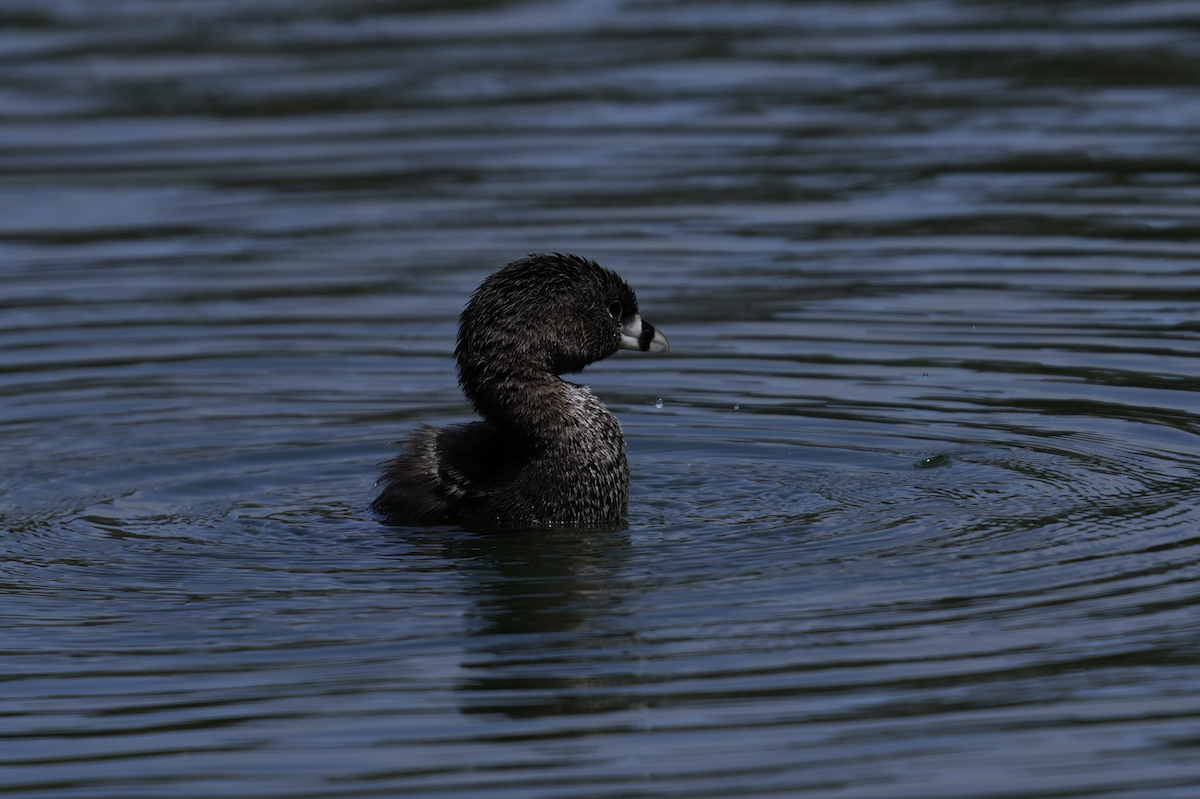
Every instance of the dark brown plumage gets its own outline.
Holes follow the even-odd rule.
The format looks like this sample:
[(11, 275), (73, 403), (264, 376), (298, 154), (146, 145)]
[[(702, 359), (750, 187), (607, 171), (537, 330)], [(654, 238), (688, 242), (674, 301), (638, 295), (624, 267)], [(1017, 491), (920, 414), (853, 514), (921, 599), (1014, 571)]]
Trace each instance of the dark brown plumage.
[(371, 507), (398, 521), (419, 524), (458, 523), (485, 526), (586, 525), (618, 519), (628, 509), (629, 475), (620, 423), (586, 387), (560, 379), (561, 374), (575, 372), (624, 348), (655, 352), (668, 351), (667, 338), (640, 318), (635, 294), (616, 273), (576, 255), (533, 254), (497, 270), (478, 287), (462, 314), (455, 353), (459, 385), (484, 420), (445, 428), (419, 427), (406, 442), (407, 450), (386, 465), (382, 490)]

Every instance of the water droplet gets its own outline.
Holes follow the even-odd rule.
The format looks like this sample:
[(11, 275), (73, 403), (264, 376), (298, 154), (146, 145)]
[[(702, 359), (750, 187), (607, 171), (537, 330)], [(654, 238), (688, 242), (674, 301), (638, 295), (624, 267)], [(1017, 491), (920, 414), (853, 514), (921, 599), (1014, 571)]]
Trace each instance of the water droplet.
[(655, 406), (657, 408), (662, 408), (664, 404), (663, 400), (660, 396), (656, 401)]
[(740, 404), (736, 402), (735, 402), (733, 407), (735, 411), (740, 409)]
[(918, 469), (927, 469), (951, 465), (951, 460), (949, 456), (944, 454), (937, 454), (926, 458), (914, 464), (914, 467)]

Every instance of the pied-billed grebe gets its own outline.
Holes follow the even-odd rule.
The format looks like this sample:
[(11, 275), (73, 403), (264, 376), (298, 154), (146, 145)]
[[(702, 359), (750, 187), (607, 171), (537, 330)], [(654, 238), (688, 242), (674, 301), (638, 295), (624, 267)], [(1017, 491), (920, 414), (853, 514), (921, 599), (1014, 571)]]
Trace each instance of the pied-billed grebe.
[(455, 353), (460, 387), (484, 420), (443, 428), (420, 426), (406, 442), (408, 450), (388, 463), (381, 481), (385, 486), (371, 506), (395, 520), (418, 524), (467, 523), (488, 526), (584, 525), (620, 519), (628, 507), (629, 474), (620, 422), (586, 387), (559, 378), (624, 349), (667, 353), (667, 337), (640, 317), (635, 294), (620, 276), (585, 257), (556, 254), (534, 254), (506, 265), (483, 281), (462, 312)]

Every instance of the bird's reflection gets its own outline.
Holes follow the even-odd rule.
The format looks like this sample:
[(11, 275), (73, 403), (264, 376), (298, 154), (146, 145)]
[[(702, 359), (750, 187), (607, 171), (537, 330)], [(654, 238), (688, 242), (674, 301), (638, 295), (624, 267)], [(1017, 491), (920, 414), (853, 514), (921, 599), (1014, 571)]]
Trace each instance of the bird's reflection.
[(628, 651), (630, 631), (612, 626), (627, 589), (622, 578), (631, 540), (623, 526), (604, 529), (542, 530), (481, 535), (455, 541), (453, 554), (474, 601), (467, 626), (473, 641), (466, 649), (463, 666), (470, 676), (459, 682), (462, 712), (524, 717), (601, 712), (629, 706), (621, 692), (600, 689), (629, 684), (631, 677), (623, 652)]

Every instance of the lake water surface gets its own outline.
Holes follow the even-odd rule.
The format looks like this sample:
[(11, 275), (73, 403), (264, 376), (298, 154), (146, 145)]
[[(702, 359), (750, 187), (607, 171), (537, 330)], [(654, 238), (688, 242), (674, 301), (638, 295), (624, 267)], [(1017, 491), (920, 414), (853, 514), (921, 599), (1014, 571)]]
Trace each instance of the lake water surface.
[[(1200, 3), (1188, 2), (618, 2), (5, 0), (0, 18), (0, 795), (27, 797), (423, 797), (605, 799), (719, 797), (1176, 798), (1200, 793)], [(580, 252), (621, 272), (673, 347), (666, 357), (620, 353), (580, 376), (623, 421), (634, 482), (625, 529), (511, 532), (385, 527), (367, 510), (378, 468), (413, 424), (469, 420), (451, 361), (458, 311), (487, 272), (530, 251)]]

